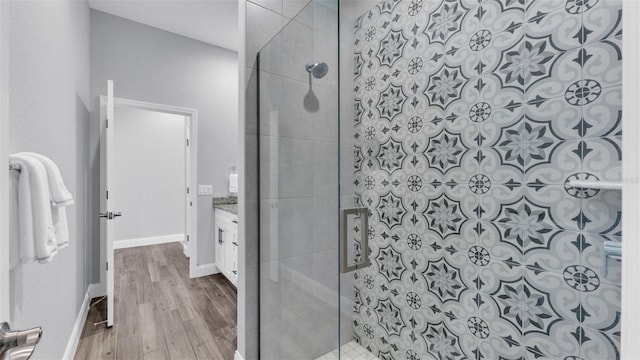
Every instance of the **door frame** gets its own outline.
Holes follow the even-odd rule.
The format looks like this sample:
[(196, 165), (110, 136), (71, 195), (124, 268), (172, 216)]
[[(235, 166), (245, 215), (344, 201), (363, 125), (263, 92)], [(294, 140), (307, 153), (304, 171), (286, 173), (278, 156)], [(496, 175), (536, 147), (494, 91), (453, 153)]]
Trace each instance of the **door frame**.
[[(121, 108), (145, 110), (184, 116), (185, 118), (185, 136), (188, 135), (188, 139), (185, 139), (185, 185), (189, 190), (185, 189), (185, 217), (186, 223), (185, 230), (189, 240), (187, 243), (187, 250), (189, 258), (189, 266), (190, 278), (198, 277), (197, 228), (197, 198), (196, 194), (197, 184), (197, 110), (189, 108), (168, 105), (114, 97), (114, 108)], [(106, 271), (101, 266), (100, 287), (106, 290)], [(107, 261), (106, 244), (101, 245), (100, 263), (103, 264)], [(106, 103), (107, 97), (103, 95), (100, 98), (100, 103)]]
[(10, 20), (9, 15), (9, 4), (5, 1), (0, 1), (0, 159), (3, 159), (5, 166), (4, 171), (0, 177), (0, 321), (11, 321), (10, 288), (9, 229), (9, 202), (8, 198), (9, 180), (9, 171), (7, 171), (8, 162), (9, 114), (8, 106), (9, 102), (9, 24)]

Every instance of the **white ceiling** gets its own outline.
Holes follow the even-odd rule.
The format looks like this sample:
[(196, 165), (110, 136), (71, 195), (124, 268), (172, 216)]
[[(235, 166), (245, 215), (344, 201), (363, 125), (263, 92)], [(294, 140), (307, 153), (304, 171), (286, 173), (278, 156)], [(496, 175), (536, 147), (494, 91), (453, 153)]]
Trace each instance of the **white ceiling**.
[(238, 51), (238, 0), (89, 0), (90, 7), (94, 9), (177, 34), (231, 50)]

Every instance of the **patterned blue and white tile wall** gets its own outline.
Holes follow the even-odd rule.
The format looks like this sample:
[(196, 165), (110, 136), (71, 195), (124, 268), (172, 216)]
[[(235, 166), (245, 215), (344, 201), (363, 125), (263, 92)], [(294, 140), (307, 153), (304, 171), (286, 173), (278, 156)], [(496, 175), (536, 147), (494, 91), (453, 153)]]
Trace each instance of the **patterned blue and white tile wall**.
[(573, 179), (621, 181), (621, 0), (385, 0), (355, 21), (355, 177), (357, 201), (370, 207), (371, 268), (355, 273), (355, 339), (382, 359), (619, 359), (620, 325), (620, 263), (611, 262), (605, 270), (603, 241), (621, 241), (621, 192), (573, 188), (566, 183)]

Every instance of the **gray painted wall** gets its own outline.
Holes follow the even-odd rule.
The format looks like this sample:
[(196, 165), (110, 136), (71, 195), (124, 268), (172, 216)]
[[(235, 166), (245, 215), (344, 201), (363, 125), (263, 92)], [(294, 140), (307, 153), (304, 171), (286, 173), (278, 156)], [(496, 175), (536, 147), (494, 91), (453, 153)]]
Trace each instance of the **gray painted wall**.
[[(115, 80), (115, 97), (198, 109), (198, 184), (213, 184), (213, 196), (227, 195), (226, 169), (236, 162), (237, 136), (237, 103), (238, 91), (237, 76), (238, 66), (237, 53), (97, 11), (91, 10), (91, 97), (93, 101), (106, 92), (106, 80)], [(210, 195), (198, 198), (198, 264), (206, 264), (214, 261), (214, 247), (213, 212)], [(99, 189), (98, 131), (95, 127), (97, 116), (94, 111), (91, 132), (93, 187)], [(99, 278), (99, 250), (92, 253), (92, 280), (97, 282)], [(94, 205), (92, 212), (99, 212), (98, 191), (94, 191)], [(99, 227), (95, 219), (94, 235), (97, 242)]]
[(89, 8), (85, 2), (61, 1), (52, 2), (10, 2), (10, 91), (9, 152), (30, 151), (41, 153), (55, 161), (61, 169), (66, 185), (74, 196), (75, 204), (67, 209), (71, 245), (58, 253), (51, 263), (22, 265), (11, 273), (12, 312), (12, 327), (20, 328), (42, 325), (44, 335), (35, 352), (33, 359), (58, 359), (62, 357), (89, 282), (87, 275), (87, 211), (89, 174), (87, 170), (88, 158), (89, 82)]
[(145, 110), (115, 107), (116, 124), (115, 129), (115, 168), (116, 172), (114, 192), (115, 208), (124, 214), (118, 221), (115, 231), (115, 241), (180, 234), (185, 234), (185, 116)]

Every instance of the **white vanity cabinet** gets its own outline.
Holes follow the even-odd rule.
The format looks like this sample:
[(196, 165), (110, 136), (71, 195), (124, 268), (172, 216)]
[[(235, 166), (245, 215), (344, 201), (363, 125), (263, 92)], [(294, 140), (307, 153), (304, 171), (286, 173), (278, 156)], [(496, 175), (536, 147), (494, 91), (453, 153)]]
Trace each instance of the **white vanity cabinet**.
[(215, 259), (216, 265), (222, 274), (226, 276), (234, 286), (237, 286), (238, 270), (237, 263), (238, 255), (238, 236), (237, 215), (221, 209), (216, 208), (214, 222), (216, 232), (215, 235)]

